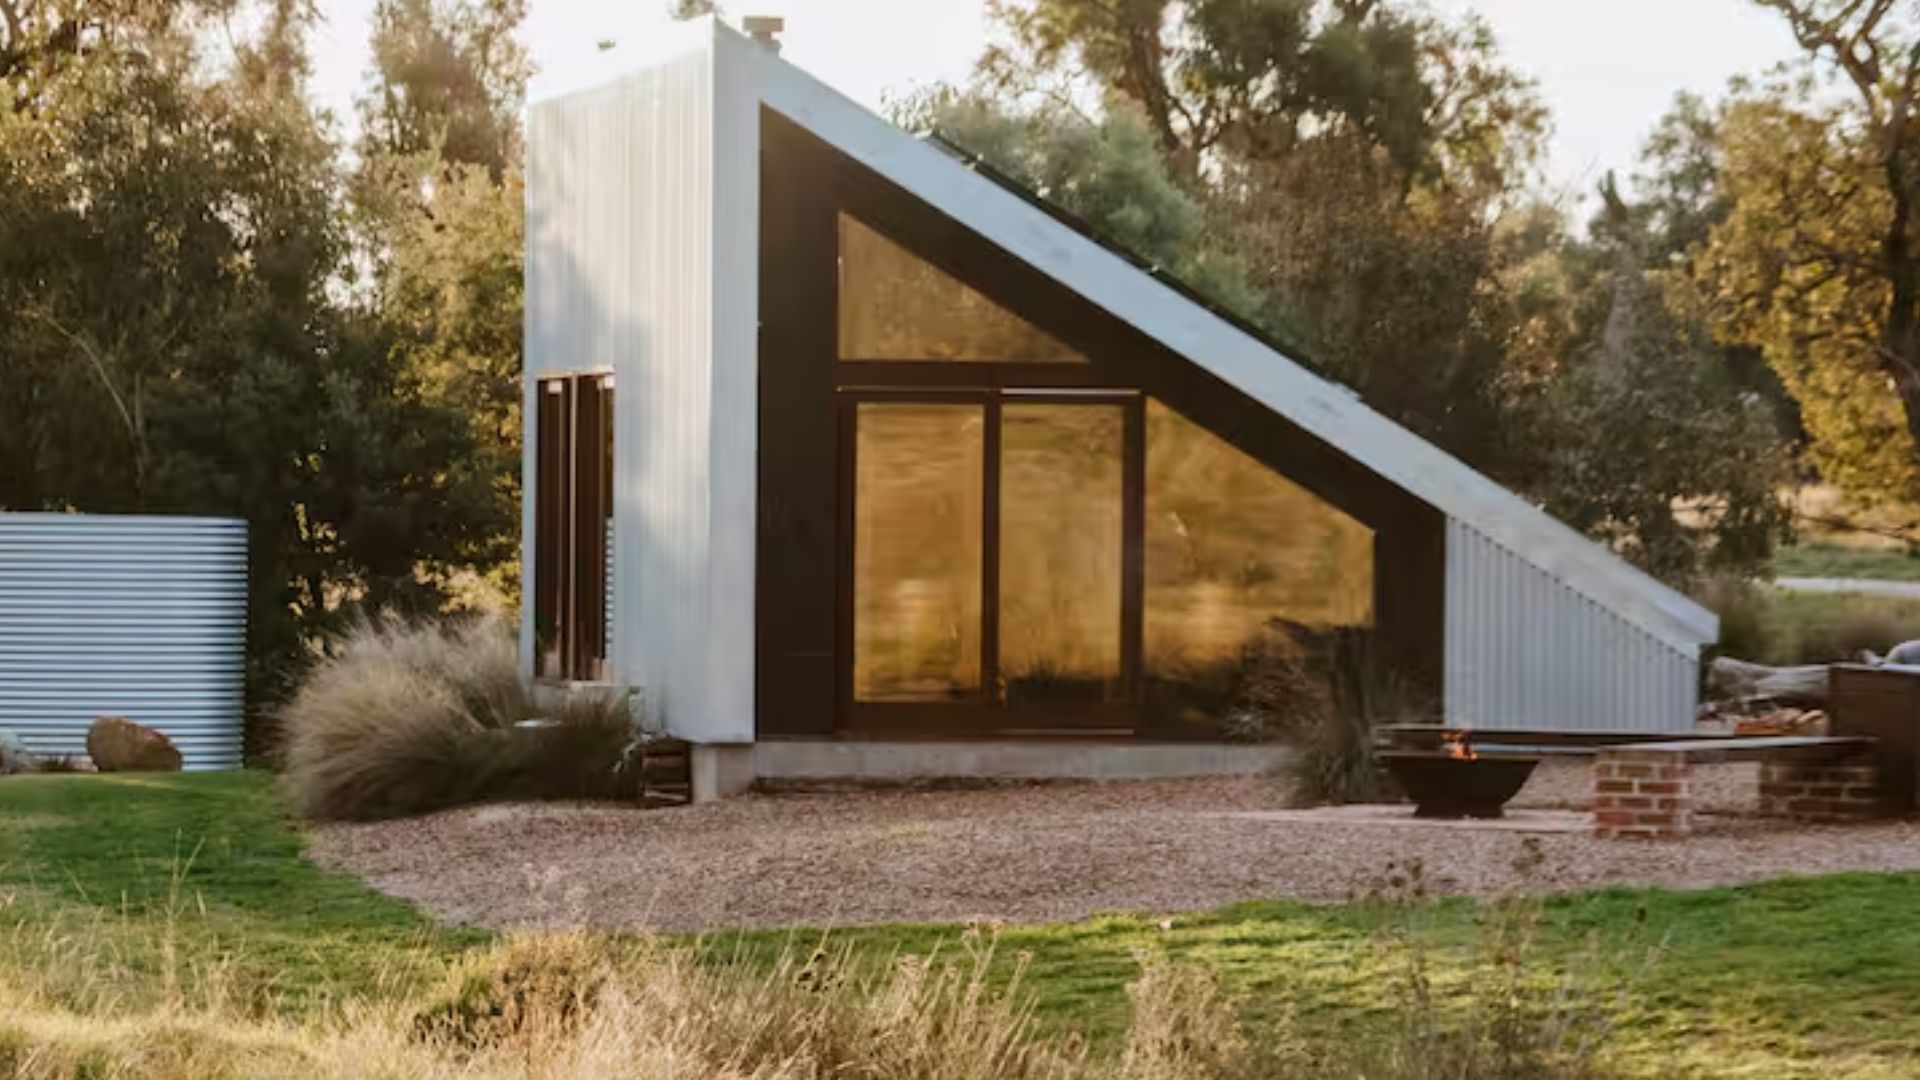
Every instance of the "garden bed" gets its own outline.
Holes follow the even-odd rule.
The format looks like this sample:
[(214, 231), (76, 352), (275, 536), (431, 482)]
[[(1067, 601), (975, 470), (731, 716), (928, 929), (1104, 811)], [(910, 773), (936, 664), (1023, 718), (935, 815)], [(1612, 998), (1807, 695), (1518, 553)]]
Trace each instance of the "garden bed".
[[(452, 921), (490, 926), (579, 924), (695, 930), (737, 926), (987, 919), (1027, 922), (1080, 918), (1107, 911), (1178, 911), (1264, 897), (1339, 902), (1376, 886), (1389, 866), (1420, 861), (1433, 892), (1487, 895), (1517, 886), (1565, 891), (1616, 884), (1698, 887), (1849, 870), (1920, 870), (1920, 822), (1900, 821), (1815, 828), (1752, 817), (1752, 765), (1704, 766), (1696, 783), (1703, 811), (1697, 834), (1686, 841), (1621, 845), (1563, 829), (1534, 832), (1463, 823), (1436, 830), (1335, 812), (1280, 815), (1275, 787), (1259, 779), (1016, 786), (966, 791), (879, 791), (751, 796), (710, 805), (650, 812), (607, 806), (517, 804), (470, 808), (404, 821), (326, 826), (317, 830), (313, 855)], [(1579, 810), (1591, 785), (1586, 761), (1544, 763), (1514, 807)]]

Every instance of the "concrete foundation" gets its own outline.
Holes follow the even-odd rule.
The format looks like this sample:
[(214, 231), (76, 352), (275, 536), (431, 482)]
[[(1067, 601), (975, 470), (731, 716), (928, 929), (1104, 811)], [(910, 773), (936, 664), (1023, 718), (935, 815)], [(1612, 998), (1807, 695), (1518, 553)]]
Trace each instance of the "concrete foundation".
[(691, 746), (689, 762), (691, 795), (696, 804), (745, 793), (755, 781), (755, 746), (751, 744), (696, 744)]
[(1089, 780), (1154, 779), (1261, 774), (1276, 767), (1287, 751), (1271, 745), (1099, 742), (1064, 740), (899, 741), (795, 740), (760, 742), (750, 747), (754, 778), (776, 784), (833, 783), (909, 783), (948, 780)]

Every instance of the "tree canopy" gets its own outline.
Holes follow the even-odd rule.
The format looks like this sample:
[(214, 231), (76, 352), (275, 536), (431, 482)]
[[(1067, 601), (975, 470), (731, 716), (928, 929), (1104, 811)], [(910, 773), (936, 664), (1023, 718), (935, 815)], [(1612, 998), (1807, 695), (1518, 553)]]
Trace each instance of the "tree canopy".
[(1666, 286), (1667, 259), (1693, 245), (1724, 212), (1677, 114), (1650, 145), (1644, 203), (1628, 206), (1616, 188), (1584, 240), (1540, 197), (1537, 170), (1548, 120), (1531, 82), (1501, 60), (1490, 28), (1478, 19), (1443, 20), (1417, 5), (1384, 0), (1032, 0), (991, 5), (1001, 33), (968, 84), (922, 95), (899, 110), (908, 123), (940, 130), (1264, 327), (1382, 411), (1660, 572), (1681, 581), (1714, 565), (1757, 566), (1787, 526), (1776, 492), (1787, 462), (1772, 399), (1750, 395), (1740, 353), (1718, 344), (1697, 300)]
[[(1756, 0), (1792, 30), (1803, 57), (1711, 97), (1679, 97), (1634, 162), (1589, 195), (1590, 214), (1545, 194), (1539, 171), (1549, 112), (1481, 19), (1441, 17), (1413, 0), (991, 0), (995, 38), (970, 79), (901, 102), (903, 122), (943, 133), (1243, 315), (1396, 419), (1668, 579), (1760, 567), (1791, 525), (1780, 491), (1817, 476), (1870, 503), (1920, 504), (1920, 86), (1920, 23), (1895, 0)], [(253, 527), (253, 685), (263, 697), (339, 622), (368, 607), (514, 601), (518, 547), (523, 209), (521, 110), (531, 64), (517, 36), (526, 0), (378, 0), (372, 21), (371, 64), (349, 138), (307, 99), (309, 6), (296, 0), (0, 1), (0, 495), (5, 507), (243, 515)], [(683, 17), (714, 10), (708, 0), (661, 1)]]

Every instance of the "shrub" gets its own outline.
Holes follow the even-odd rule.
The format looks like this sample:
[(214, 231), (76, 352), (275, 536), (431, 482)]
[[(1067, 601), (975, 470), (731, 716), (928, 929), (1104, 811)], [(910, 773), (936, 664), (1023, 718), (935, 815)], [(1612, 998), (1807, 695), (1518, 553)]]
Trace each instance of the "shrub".
[(1376, 733), (1383, 725), (1439, 722), (1429, 694), (1375, 658), (1370, 633), (1360, 628), (1317, 629), (1277, 620), (1262, 637), (1244, 651), (1231, 727), (1239, 735), (1284, 743), (1292, 750), (1281, 767), (1290, 802), (1303, 806), (1383, 801), (1398, 795), (1377, 759)]
[(1755, 582), (1733, 579), (1718, 579), (1704, 584), (1695, 597), (1722, 618), (1719, 654), (1772, 665), (1814, 664), (1857, 659), (1865, 649), (1883, 653), (1896, 644), (1920, 637), (1920, 600), (1851, 593), (1823, 593), (1780, 590)]
[[(575, 696), (552, 708), (539, 710), (518, 672), (516, 648), (510, 630), (497, 620), (483, 618), (436, 625), (391, 619), (361, 624), (333, 644), (279, 715), (285, 787), (295, 807), (309, 817), (328, 819), (365, 819), (403, 816), (488, 799), (597, 798), (630, 793), (634, 782), (620, 766), (635, 733), (623, 700)], [(515, 725), (538, 716), (551, 726), (524, 729)]]
[(417, 1014), (413, 1027), (420, 1038), (473, 1050), (528, 1037), (544, 1027), (561, 1034), (573, 1032), (599, 1006), (612, 975), (605, 951), (611, 945), (580, 933), (514, 936), (456, 966), (442, 999), (433, 1001)]

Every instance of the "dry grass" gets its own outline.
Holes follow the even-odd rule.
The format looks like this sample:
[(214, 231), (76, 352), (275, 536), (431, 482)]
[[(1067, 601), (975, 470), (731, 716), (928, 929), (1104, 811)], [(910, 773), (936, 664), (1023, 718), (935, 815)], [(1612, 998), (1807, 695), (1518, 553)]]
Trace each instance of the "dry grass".
[(1703, 583), (1695, 597), (1721, 617), (1720, 654), (1775, 665), (1810, 664), (1858, 660), (1865, 649), (1881, 653), (1902, 642), (1920, 637), (1920, 600), (1850, 593), (1821, 593), (1778, 590), (1757, 582), (1722, 578)]
[[(362, 624), (338, 640), (279, 714), (285, 787), (296, 810), (317, 819), (366, 819), (402, 816), (486, 799), (591, 798), (618, 794), (623, 782), (619, 766), (634, 733), (623, 701), (574, 699), (555, 709), (539, 710), (518, 674), (516, 647), (510, 628), (495, 618), (481, 618), (438, 624), (386, 619)], [(555, 724), (534, 731), (514, 726), (539, 715)]]
[[(202, 1077), (575, 1078), (624, 1076), (746, 1080), (1093, 1080), (1333, 1080), (1521, 1076), (1553, 1080), (1600, 1075), (1593, 1049), (1546, 1040), (1565, 1029), (1550, 992), (1524, 1009), (1464, 1018), (1433, 996), (1405, 1004), (1428, 1011), (1358, 1051), (1315, 1051), (1292, 1031), (1243, 1027), (1237, 1002), (1202, 968), (1147, 959), (1129, 991), (1132, 1022), (1118, 1050), (1093, 1051), (1080, 1037), (1040, 1034), (1022, 988), (1026, 957), (997, 957), (992, 934), (972, 932), (948, 955), (900, 955), (877, 974), (861, 975), (847, 953), (788, 951), (768, 967), (748, 958), (714, 963), (654, 940), (567, 933), (513, 935), (458, 962), (425, 1000), (347, 1001), (299, 1023), (274, 1018), (217, 989), (137, 1011), (118, 1008), (98, 971), (93, 997), (49, 996), (0, 974), (0, 1074), (24, 1078), (137, 1077), (171, 1080)], [(1418, 948), (1404, 951), (1410, 979), (1426, 969)], [(1494, 1060), (1513, 1062), (1513, 1069), (1484, 1071)]]

